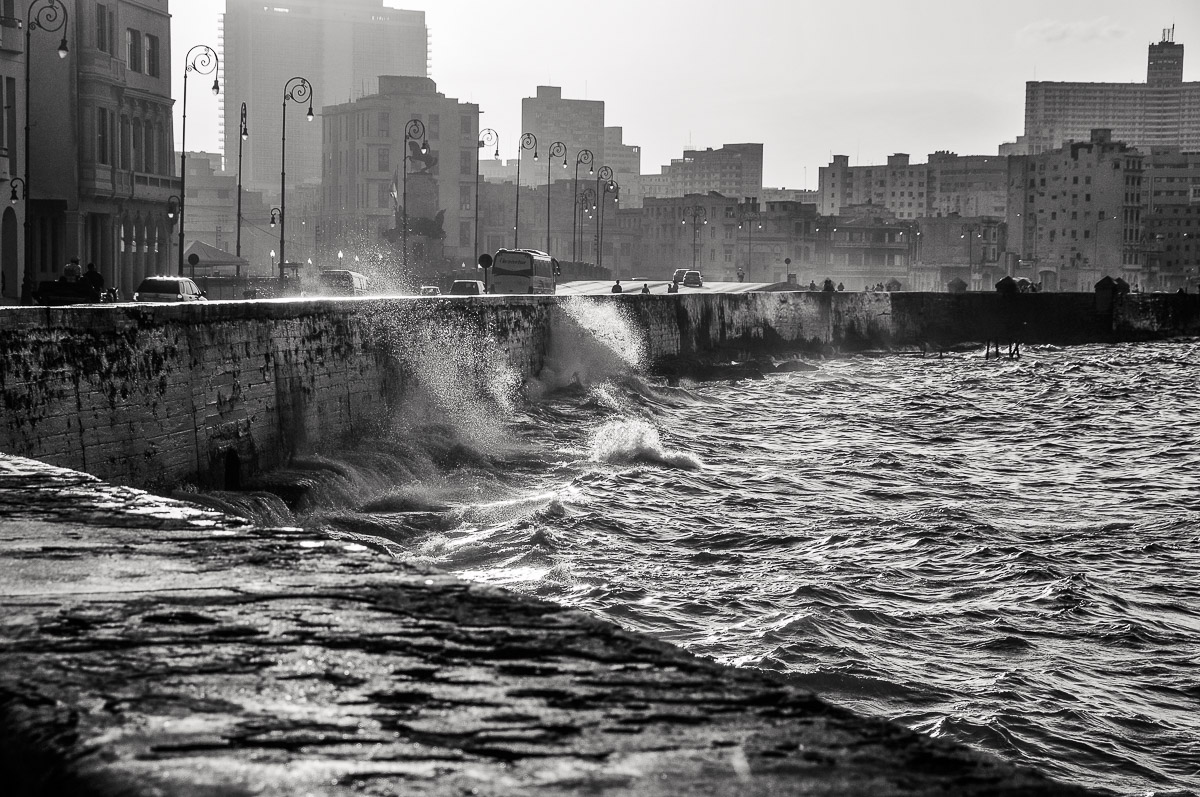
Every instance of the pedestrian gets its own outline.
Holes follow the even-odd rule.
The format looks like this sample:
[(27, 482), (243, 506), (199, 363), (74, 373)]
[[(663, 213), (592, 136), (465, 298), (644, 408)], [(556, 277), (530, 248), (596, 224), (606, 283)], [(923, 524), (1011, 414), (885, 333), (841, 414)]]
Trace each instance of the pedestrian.
[(71, 283), (75, 283), (79, 282), (82, 276), (82, 272), (78, 257), (72, 257), (68, 263), (64, 268), (61, 281)]
[(844, 291), (844, 284), (840, 281), (837, 286), (837, 291)]
[(641, 288), (641, 293), (644, 294), (650, 294), (651, 292), (648, 286), (648, 283), (644, 283), (642, 290)]
[(104, 278), (97, 269), (94, 262), (88, 262), (86, 272), (82, 275), (82, 280), (98, 297), (104, 292)]
[(745, 276), (745, 272), (740, 267), (737, 272), (738, 282), (744, 282)]
[(623, 289), (620, 283), (620, 281), (618, 278), (611, 289), (611, 293), (615, 294), (619, 294), (623, 293)]

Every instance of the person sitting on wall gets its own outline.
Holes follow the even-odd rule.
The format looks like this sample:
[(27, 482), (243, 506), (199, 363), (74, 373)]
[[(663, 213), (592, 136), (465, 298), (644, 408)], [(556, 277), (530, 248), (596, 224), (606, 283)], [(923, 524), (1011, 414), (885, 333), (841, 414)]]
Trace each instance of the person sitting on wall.
[(64, 269), (59, 281), (69, 283), (78, 283), (83, 275), (78, 257), (72, 257)]
[(826, 278), (822, 286), (821, 290), (824, 292), (831, 292), (835, 291), (835, 287), (833, 283), (831, 278)]
[(677, 282), (672, 281), (668, 286), (667, 293), (679, 293), (679, 286)]
[(641, 291), (642, 294), (647, 294), (651, 293), (651, 292), (648, 286), (648, 283), (644, 283), (642, 288)]
[(814, 280), (810, 280), (809, 287), (808, 289), (811, 291), (815, 291), (817, 290), (817, 286)]
[(623, 293), (623, 289), (620, 283), (620, 281), (618, 278), (611, 289), (611, 293), (615, 294), (619, 294)]
[(837, 291), (844, 291), (844, 284), (840, 281), (837, 285)]

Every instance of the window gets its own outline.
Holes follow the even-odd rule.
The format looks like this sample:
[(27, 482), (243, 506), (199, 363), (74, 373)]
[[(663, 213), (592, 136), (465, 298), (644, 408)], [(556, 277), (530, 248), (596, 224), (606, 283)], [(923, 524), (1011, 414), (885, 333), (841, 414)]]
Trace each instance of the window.
[(378, 135), (385, 138), (390, 137), (390, 116), (389, 112), (379, 112), (378, 117)]
[(97, 136), (96, 159), (98, 163), (108, 165), (111, 163), (109, 148), (109, 111), (105, 108), (97, 108)]
[(474, 152), (466, 150), (460, 150), (460, 175), (467, 176), (475, 174), (475, 159), (477, 156), (477, 151)]
[(135, 72), (143, 72), (143, 62), (142, 37), (139, 31), (132, 29), (127, 29), (127, 70)]
[(131, 125), (128, 116), (121, 116), (119, 127), (119, 168), (123, 170), (127, 170), (131, 168)]
[(460, 133), (465, 136), (472, 134), (474, 128), (473, 121), (474, 117), (465, 115), (460, 117)]
[(392, 203), (391, 186), (387, 183), (377, 183), (377, 208), (386, 208), (390, 207)]
[(111, 30), (109, 24), (109, 13), (106, 4), (96, 3), (95, 9), (96, 13), (96, 47), (101, 51), (106, 52), (111, 54), (112, 47), (111, 36)]
[(159, 68), (159, 41), (157, 36), (146, 34), (144, 38), (145, 42), (145, 73), (152, 77), (159, 77), (160, 73)]
[(377, 170), (381, 172), (386, 172), (390, 170), (390, 150), (386, 148), (379, 148), (377, 156)]

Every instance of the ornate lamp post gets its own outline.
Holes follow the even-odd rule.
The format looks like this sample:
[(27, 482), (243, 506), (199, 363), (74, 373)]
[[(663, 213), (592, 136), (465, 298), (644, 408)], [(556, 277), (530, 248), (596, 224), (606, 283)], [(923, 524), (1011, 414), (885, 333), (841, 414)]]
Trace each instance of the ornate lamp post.
[[(585, 188), (585, 190), (576, 196), (576, 216), (580, 222), (579, 231), (579, 237), (582, 238), (582, 218), (587, 212), (588, 208), (595, 209), (595, 191), (591, 188)], [(579, 239), (580, 249), (582, 249), (582, 240)], [(574, 242), (573, 240), (573, 258), (574, 256)]]
[(422, 155), (428, 154), (429, 146), (426, 137), (426, 129), (424, 123), (417, 119), (413, 119), (406, 123), (404, 132), (403, 167), (403, 184), (402, 191), (403, 195), (402, 242), (403, 251), (402, 256), (403, 265), (406, 271), (408, 267), (408, 249), (407, 245), (408, 227), (407, 179), (409, 155), (409, 141), (420, 141), (419, 150)]
[(480, 163), (478, 151), (485, 147), (495, 147), (494, 158), (499, 159), (498, 134), (494, 129), (488, 128), (480, 131), (477, 146), (477, 162), (476, 167), (474, 221), (474, 250), (477, 257), (479, 253), (478, 243), (479, 197)]
[[(606, 196), (602, 196), (602, 202), (600, 210), (600, 227), (598, 239), (598, 266), (602, 266), (602, 260), (603, 252), (602, 248), (604, 227), (604, 200), (606, 200)], [(619, 182), (610, 179), (604, 188), (605, 195), (609, 193), (614, 193), (614, 204), (619, 203)]]
[[(238, 172), (237, 205), (236, 250), (236, 254), (240, 259), (241, 255), (242, 200), (242, 166), (243, 144), (248, 138), (247, 109), (246, 103), (242, 101), (240, 112), (240, 135), (238, 147)], [(240, 277), (240, 261), (237, 266), (236, 276)]]
[[(30, 131), (30, 85), (31, 33), (35, 28), (51, 32), (65, 30), (57, 51), (60, 59), (65, 59), (69, 51), (65, 31), (68, 20), (68, 10), (62, 0), (33, 0), (27, 10), (25, 40), (25, 88), (24, 107), (25, 113), (24, 136), (24, 176), (21, 180), (21, 199), (29, 199), (31, 138)], [(32, 214), (27, 201), (24, 215), (25, 255), (23, 286), (26, 300), (31, 300), (31, 293), (36, 287), (32, 256), (34, 248), (31, 244)], [(16, 180), (13, 180), (12, 199), (16, 199)], [(35, 11), (35, 6), (42, 6)]]
[[(176, 217), (179, 216), (182, 205), (182, 201), (180, 195), (172, 195), (168, 197), (167, 204), (166, 214), (169, 224), (173, 226), (175, 222)], [(168, 251), (168, 260), (169, 258), (169, 249)]]
[(547, 214), (546, 237), (546, 247), (545, 252), (550, 255), (551, 238), (550, 234), (551, 220), (551, 174), (553, 159), (559, 157), (563, 157), (562, 167), (565, 170), (567, 166), (566, 154), (567, 148), (565, 143), (560, 141), (554, 141), (548, 149), (547, 170)]
[[(594, 157), (592, 152), (587, 149), (581, 149), (578, 154), (575, 169), (573, 194), (578, 200), (579, 192), (578, 187), (579, 165), (589, 165), (589, 174), (593, 174), (594, 171), (591, 166)], [(573, 216), (572, 251), (572, 261), (577, 260), (575, 245), (577, 235), (575, 227), (579, 212), (578, 208)]]
[(695, 205), (685, 209), (682, 224), (687, 226), (687, 216), (691, 216), (693, 229), (693, 257), (692, 270), (698, 270), (698, 233), (700, 226), (707, 225), (707, 211), (705, 207), (700, 205)]
[(305, 77), (296, 76), (289, 79), (285, 84), (282, 105), (281, 144), (281, 192), (278, 219), (280, 228), (279, 249), (279, 273), (281, 282), (286, 279), (285, 233), (286, 207), (285, 167), (286, 163), (286, 109), (289, 101), (300, 103), (308, 101), (306, 120), (311, 122), (314, 117), (312, 102), (313, 87)]
[(754, 230), (756, 226), (761, 229), (758, 213), (756, 209), (757, 203), (748, 198), (742, 207), (742, 221), (739, 225), (739, 229), (744, 225), (747, 227), (748, 233), (747, 266), (746, 271), (752, 281), (753, 279), (752, 267), (753, 257), (752, 238)]
[(968, 256), (967, 260), (968, 268), (968, 276), (972, 285), (972, 290), (978, 289), (975, 278), (975, 265), (973, 262), (973, 242), (977, 234), (979, 226), (974, 224), (968, 224), (962, 226), (962, 233), (959, 238), (966, 240), (968, 245)]
[[(15, 205), (21, 199), (25, 197), (25, 181), (20, 177), (15, 177), (10, 181), (11, 185), (11, 194), (10, 198), (11, 204)], [(21, 190), (21, 195), (18, 195), (18, 186)]]
[[(598, 267), (601, 263), (600, 241), (601, 229), (601, 221), (604, 209), (605, 194), (609, 189), (608, 183), (612, 181), (613, 172), (611, 168), (607, 166), (602, 166), (597, 172), (595, 193), (596, 199), (599, 204), (599, 212), (596, 219), (596, 242), (597, 246), (596, 255), (596, 262)], [(605, 185), (601, 186), (602, 181)]]
[(533, 160), (538, 161), (537, 144), (537, 137), (532, 133), (524, 133), (521, 138), (519, 143), (516, 186), (516, 190), (514, 234), (514, 249), (519, 248), (519, 209), (520, 187), (520, 171), (522, 154), (524, 150), (533, 150)]
[[(182, 114), (180, 160), (180, 179), (179, 234), (178, 274), (183, 275), (183, 261), (185, 216), (186, 178), (186, 160), (187, 78), (189, 73), (194, 71), (198, 74), (209, 74), (217, 71), (219, 60), (216, 50), (207, 45), (195, 45), (188, 52), (185, 59), (185, 68), (183, 80)], [(219, 94), (220, 88), (215, 74), (212, 89), (214, 95)]]

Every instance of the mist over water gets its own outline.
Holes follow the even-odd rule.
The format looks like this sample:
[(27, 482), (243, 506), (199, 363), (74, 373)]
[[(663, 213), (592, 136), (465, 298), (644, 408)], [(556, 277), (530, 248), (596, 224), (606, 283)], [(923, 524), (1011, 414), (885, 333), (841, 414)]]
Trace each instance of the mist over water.
[[(420, 378), (427, 394), (389, 437), (352, 452), (304, 461), (276, 479), (311, 479), (293, 522), (356, 538), (472, 578), (574, 605), (725, 663), (778, 670), (830, 700), (1027, 764), (1063, 780), (1135, 795), (1200, 793), (1200, 423), (1194, 400), (1200, 341), (1029, 349), (1019, 361), (984, 360), (981, 350), (938, 358), (900, 355), (822, 360), (816, 372), (792, 372), (757, 381), (666, 386), (643, 377), (624, 320), (582, 303), (570, 318), (578, 333), (519, 401), (516, 385), (471, 362)], [(491, 420), (485, 424), (456, 391), (463, 373), (481, 375), (471, 382)], [(431, 342), (430, 358), (442, 364), (440, 345)]]

